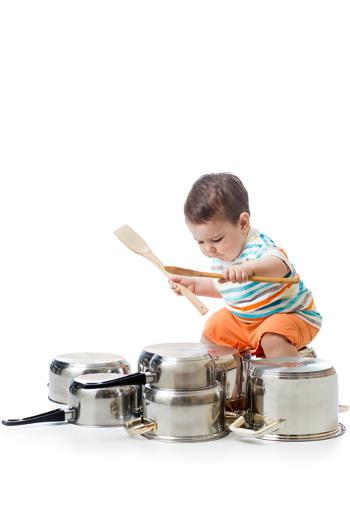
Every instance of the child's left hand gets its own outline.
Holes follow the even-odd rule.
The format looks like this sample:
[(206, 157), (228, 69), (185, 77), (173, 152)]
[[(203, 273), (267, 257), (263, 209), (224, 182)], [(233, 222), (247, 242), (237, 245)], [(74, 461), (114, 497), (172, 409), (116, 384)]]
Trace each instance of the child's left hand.
[(222, 273), (223, 277), (218, 280), (219, 283), (224, 283), (228, 281), (235, 283), (242, 283), (250, 280), (248, 278), (254, 275), (254, 270), (251, 264), (247, 263), (244, 263), (235, 265), (226, 269)]

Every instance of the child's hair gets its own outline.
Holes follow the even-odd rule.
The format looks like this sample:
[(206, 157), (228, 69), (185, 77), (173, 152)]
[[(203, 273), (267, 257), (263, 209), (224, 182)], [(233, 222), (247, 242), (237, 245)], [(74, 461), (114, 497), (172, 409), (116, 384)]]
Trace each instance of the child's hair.
[(247, 191), (239, 178), (231, 173), (226, 172), (222, 173), (212, 173), (201, 176), (193, 185), (187, 197), (184, 207), (185, 218), (191, 223), (196, 224), (205, 223), (211, 220), (218, 219), (225, 219), (236, 225), (242, 212), (246, 212), (250, 214), (248, 194)]

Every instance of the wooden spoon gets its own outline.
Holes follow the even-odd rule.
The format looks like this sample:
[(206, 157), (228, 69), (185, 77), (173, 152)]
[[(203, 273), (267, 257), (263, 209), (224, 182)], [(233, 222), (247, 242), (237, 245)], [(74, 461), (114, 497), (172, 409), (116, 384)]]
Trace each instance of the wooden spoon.
[[(165, 269), (163, 263), (158, 259), (144, 240), (128, 225), (124, 225), (114, 232), (114, 233), (120, 241), (126, 245), (129, 249), (151, 261), (163, 274), (169, 277), (169, 273)], [(208, 308), (186, 287), (176, 282), (175, 286), (194, 306), (203, 316), (208, 312)]]
[[(222, 274), (207, 272), (198, 271), (179, 267), (173, 266), (164, 266), (164, 269), (168, 272), (172, 274), (178, 275), (193, 276), (215, 278), (223, 278)], [(291, 278), (275, 277), (255, 276), (251, 276), (247, 281), (261, 282), (272, 283), (298, 283), (300, 279), (299, 275)]]

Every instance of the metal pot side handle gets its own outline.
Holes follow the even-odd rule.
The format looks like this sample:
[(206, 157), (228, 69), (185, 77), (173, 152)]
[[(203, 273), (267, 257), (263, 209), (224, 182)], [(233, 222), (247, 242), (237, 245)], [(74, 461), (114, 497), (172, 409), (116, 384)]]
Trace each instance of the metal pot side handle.
[(147, 433), (157, 429), (157, 423), (154, 421), (149, 419), (143, 418), (136, 418), (138, 419), (131, 420), (124, 425), (124, 427), (128, 434), (133, 435), (139, 435)]
[(349, 411), (349, 406), (347, 405), (339, 405), (338, 408), (338, 412), (341, 413)]
[(255, 431), (250, 429), (244, 429), (241, 427), (245, 424), (245, 420), (243, 416), (241, 416), (233, 422), (229, 427), (232, 433), (238, 436), (245, 438), (258, 438), (266, 434), (271, 433), (279, 429), (285, 420), (286, 419), (278, 418), (271, 420), (269, 418), (269, 423), (265, 425), (260, 429)]

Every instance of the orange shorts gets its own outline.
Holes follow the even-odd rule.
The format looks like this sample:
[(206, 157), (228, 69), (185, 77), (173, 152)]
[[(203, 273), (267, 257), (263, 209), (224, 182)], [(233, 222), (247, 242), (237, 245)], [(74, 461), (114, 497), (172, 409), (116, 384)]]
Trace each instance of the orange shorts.
[(319, 329), (311, 325), (296, 315), (291, 313), (285, 313), (275, 314), (257, 322), (249, 323), (245, 323), (239, 320), (227, 308), (222, 308), (211, 316), (207, 321), (204, 327), (203, 334), (211, 341), (216, 344), (229, 346), (241, 350), (254, 350), (253, 354), (260, 356), (265, 356), (260, 343), (262, 336), (266, 333), (275, 333), (283, 336), (293, 345), (299, 350), (307, 345), (318, 333)]

